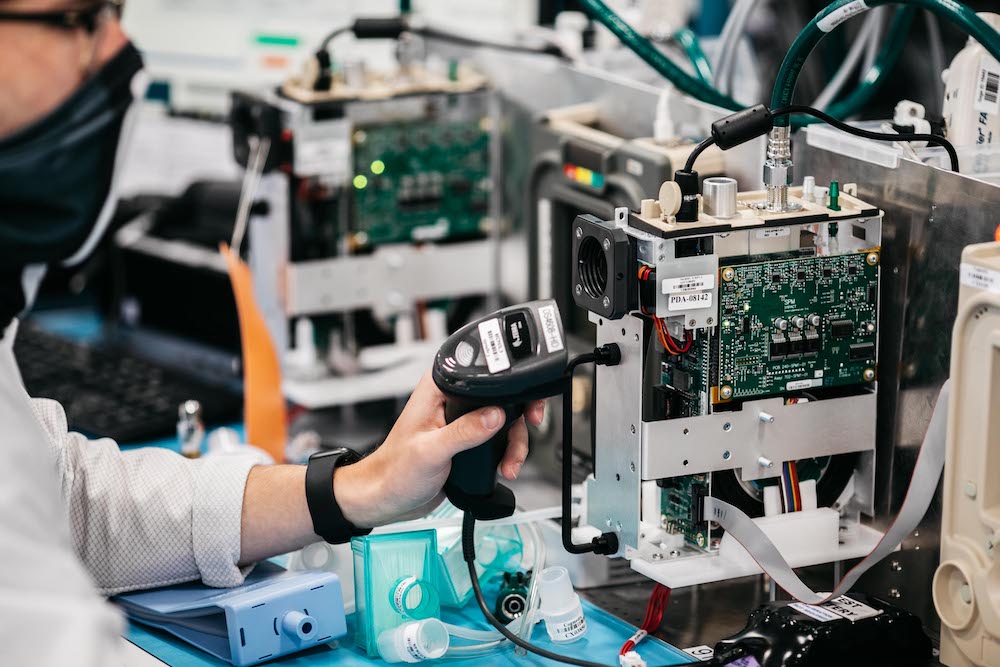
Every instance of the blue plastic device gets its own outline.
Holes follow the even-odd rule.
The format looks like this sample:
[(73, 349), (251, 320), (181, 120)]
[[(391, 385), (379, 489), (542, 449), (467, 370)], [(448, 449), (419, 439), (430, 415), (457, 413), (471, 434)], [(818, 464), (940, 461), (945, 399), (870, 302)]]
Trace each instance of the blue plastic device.
[(335, 574), (323, 572), (290, 572), (272, 563), (267, 562), (259, 564), (242, 586), (231, 589), (211, 588), (199, 583), (185, 584), (154, 590), (121, 595), (113, 599), (132, 620), (164, 630), (217, 657), (240, 667), (252, 665), (333, 641), (346, 635), (347, 631), (340, 581)]

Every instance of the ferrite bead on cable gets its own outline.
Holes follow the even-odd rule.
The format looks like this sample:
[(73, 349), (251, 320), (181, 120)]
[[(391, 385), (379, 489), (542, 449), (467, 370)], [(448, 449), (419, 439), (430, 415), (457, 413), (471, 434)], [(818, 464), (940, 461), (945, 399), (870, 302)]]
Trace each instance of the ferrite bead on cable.
[(774, 120), (770, 109), (765, 104), (759, 104), (725, 117), (713, 123), (711, 127), (712, 136), (721, 150), (727, 150), (768, 133), (774, 126)]

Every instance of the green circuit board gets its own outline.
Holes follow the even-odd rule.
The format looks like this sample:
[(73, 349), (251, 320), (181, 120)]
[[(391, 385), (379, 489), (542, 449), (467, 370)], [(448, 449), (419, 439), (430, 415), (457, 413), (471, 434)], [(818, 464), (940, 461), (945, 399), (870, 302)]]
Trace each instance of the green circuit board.
[(664, 411), (667, 418), (675, 418), (699, 416), (707, 413), (708, 397), (710, 351), (711, 341), (703, 336), (693, 343), (691, 349), (683, 355), (670, 355), (665, 353), (661, 365), (661, 389), (667, 404)]
[(476, 237), (486, 232), (491, 187), (489, 118), (476, 118), (462, 120), (432, 120), (369, 126), (354, 133), (354, 197), (351, 229), (359, 246), (418, 241), (434, 241)]
[(708, 473), (666, 479), (658, 481), (661, 491), (660, 501), (661, 517), (661, 525), (668, 533), (683, 534), (687, 543), (700, 548), (707, 548), (709, 544), (709, 525), (702, 518), (705, 498), (710, 495), (710, 485)]
[[(803, 258), (724, 266), (720, 270), (720, 314), (717, 387), (713, 390), (713, 403), (799, 391), (872, 382), (876, 376), (876, 363), (879, 269), (879, 251), (875, 249), (846, 255)], [(801, 326), (794, 326), (800, 316), (807, 322)]]

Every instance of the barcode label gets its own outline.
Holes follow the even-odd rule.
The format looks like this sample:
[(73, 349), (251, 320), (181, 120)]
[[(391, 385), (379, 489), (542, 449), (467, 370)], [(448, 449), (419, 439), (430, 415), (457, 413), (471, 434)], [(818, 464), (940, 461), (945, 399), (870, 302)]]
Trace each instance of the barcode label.
[(489, 372), (495, 374), (511, 368), (509, 357), (504, 343), (500, 320), (496, 318), (480, 323), (478, 328)]
[(560, 331), (561, 325), (557, 311), (555, 306), (550, 305), (539, 308), (538, 312), (540, 317), (542, 330), (548, 351), (552, 353), (560, 351), (564, 349), (564, 345)]
[(715, 288), (715, 274), (704, 274), (698, 275), (664, 279), (662, 282), (662, 292), (666, 294), (710, 290)]
[(962, 284), (973, 288), (996, 293), (1000, 293), (1000, 276), (997, 272), (987, 268), (964, 263), (960, 267), (960, 280)]
[(981, 63), (977, 77), (977, 89), (974, 107), (979, 113), (994, 114), (1000, 113), (1000, 63), (990, 57), (985, 57)]
[(864, 0), (856, 0), (855, 2), (851, 2), (833, 11), (823, 19), (817, 22), (817, 27), (824, 32), (828, 33), (844, 22), (855, 16), (870, 9)]
[(668, 307), (668, 311), (682, 311), (707, 308), (711, 308), (713, 300), (711, 292), (697, 292), (699, 293), (681, 294), (672, 294), (669, 296)]

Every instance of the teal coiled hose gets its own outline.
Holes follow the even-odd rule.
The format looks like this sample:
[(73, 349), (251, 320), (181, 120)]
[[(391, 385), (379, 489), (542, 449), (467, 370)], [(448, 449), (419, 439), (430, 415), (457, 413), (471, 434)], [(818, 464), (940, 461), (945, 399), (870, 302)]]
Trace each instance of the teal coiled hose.
[[(994, 57), (1000, 60), (1000, 33), (979, 17), (969, 8), (956, 0), (836, 0), (814, 17), (798, 36), (787, 53), (777, 76), (771, 102), (772, 110), (791, 105), (799, 75), (809, 55), (826, 34), (844, 20), (868, 9), (887, 4), (898, 4), (926, 9), (953, 23), (984, 46)], [(866, 78), (866, 84), (840, 102), (830, 115), (838, 116), (857, 110), (867, 102), (877, 89), (878, 81), (883, 77), (878, 74), (892, 67), (884, 67), (877, 71), (875, 67)], [(894, 64), (885, 46), (882, 51), (884, 66)], [(912, 20), (912, 16), (900, 12), (895, 19), (901, 21)], [(789, 125), (789, 117), (775, 119), (777, 126)], [(899, 47), (894, 58), (898, 58)]]

